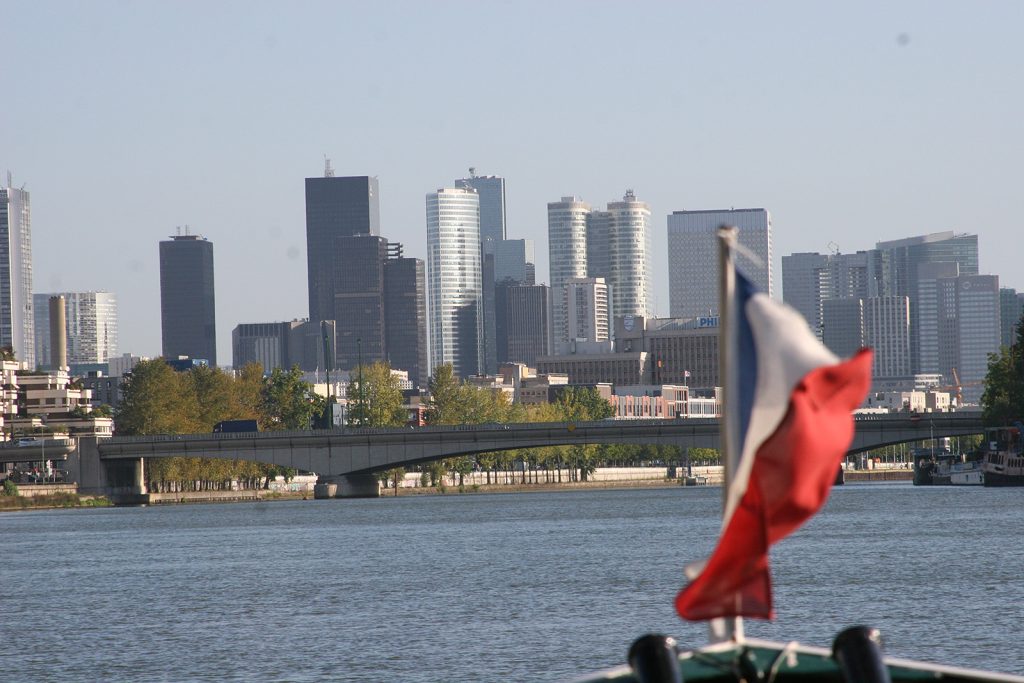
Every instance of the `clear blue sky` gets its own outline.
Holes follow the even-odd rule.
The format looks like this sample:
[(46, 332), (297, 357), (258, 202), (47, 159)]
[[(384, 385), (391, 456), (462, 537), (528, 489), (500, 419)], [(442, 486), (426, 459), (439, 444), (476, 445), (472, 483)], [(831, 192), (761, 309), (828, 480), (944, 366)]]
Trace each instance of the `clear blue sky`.
[(630, 188), (651, 205), (658, 313), (667, 314), (666, 214), (681, 209), (764, 206), (773, 213), (775, 257), (799, 251), (857, 251), (884, 240), (943, 230), (978, 233), (982, 272), (998, 274), (1003, 285), (1024, 289), (1020, 165), (1024, 155), (1023, 2), (864, 2), (837, 7), (823, 2), (298, 2), (56, 2), (5, 0), (0, 7), (0, 167), (32, 192), (35, 291), (110, 289), (120, 298), (120, 350), (151, 356), (160, 352), (158, 243), (184, 224), (215, 242), (218, 352), (222, 365), (230, 362), (230, 331), (237, 324), (307, 316), (303, 177), (321, 175), (326, 152), (339, 175), (377, 175), (380, 181), (382, 233), (414, 256), (425, 256), (424, 195), (465, 175), (468, 167), (507, 178), (509, 235), (536, 240), (539, 280), (547, 278), (546, 203), (574, 193), (601, 207)]

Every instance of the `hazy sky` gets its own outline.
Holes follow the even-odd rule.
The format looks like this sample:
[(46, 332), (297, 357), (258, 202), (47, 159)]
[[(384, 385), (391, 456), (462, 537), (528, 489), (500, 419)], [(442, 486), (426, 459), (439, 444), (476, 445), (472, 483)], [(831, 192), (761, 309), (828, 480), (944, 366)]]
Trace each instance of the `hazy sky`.
[(32, 193), (35, 292), (113, 290), (120, 301), (120, 351), (152, 356), (160, 353), (158, 243), (186, 224), (215, 243), (218, 360), (230, 364), (230, 332), (236, 324), (307, 317), (303, 177), (322, 175), (324, 153), (340, 175), (376, 175), (380, 180), (382, 235), (405, 244), (406, 255), (425, 257), (425, 194), (464, 176), (468, 167), (507, 178), (509, 237), (535, 239), (539, 281), (547, 281), (546, 203), (573, 193), (600, 207), (631, 189), (651, 206), (657, 312), (667, 315), (666, 215), (674, 210), (766, 206), (773, 216), (775, 258), (795, 251), (864, 250), (883, 240), (945, 230), (979, 234), (981, 272), (998, 274), (1002, 285), (1024, 289), (1020, 164), (1024, 156), (1023, 2), (859, 2), (840, 7), (821, 2), (312, 2), (59, 2), (3, 0), (0, 4), (0, 167)]

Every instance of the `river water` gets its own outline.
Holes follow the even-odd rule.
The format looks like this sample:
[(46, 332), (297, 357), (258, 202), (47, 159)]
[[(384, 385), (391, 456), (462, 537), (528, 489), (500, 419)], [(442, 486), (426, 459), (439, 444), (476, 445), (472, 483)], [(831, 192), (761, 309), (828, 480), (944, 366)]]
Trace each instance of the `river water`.
[[(720, 488), (673, 488), (619, 491), (606, 490), (25, 512), (0, 515), (0, 681), (349, 681), (562, 680), (621, 663), (633, 638), (647, 632), (669, 633), (685, 645), (706, 642), (705, 626), (679, 621), (671, 606), (686, 563), (709, 554), (719, 530)], [(1024, 674), (1018, 633), (1024, 614), (1024, 489), (924, 488), (888, 483), (839, 486), (820, 515), (772, 551), (778, 619), (772, 623), (747, 620), (747, 635), (827, 646), (840, 628), (862, 622), (881, 628), (890, 654)]]

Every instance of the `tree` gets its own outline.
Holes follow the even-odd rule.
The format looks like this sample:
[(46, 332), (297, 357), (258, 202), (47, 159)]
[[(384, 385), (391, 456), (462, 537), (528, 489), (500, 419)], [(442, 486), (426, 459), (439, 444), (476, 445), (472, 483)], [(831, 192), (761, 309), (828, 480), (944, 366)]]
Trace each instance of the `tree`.
[(236, 393), (234, 379), (219, 369), (205, 366), (196, 366), (184, 375), (195, 401), (196, 419), (201, 431), (211, 431), (218, 422), (229, 419), (240, 419), (244, 417), (239, 408)]
[(142, 435), (188, 433), (198, 431), (195, 411), (194, 394), (190, 391), (183, 378), (161, 359), (157, 358), (149, 361), (141, 361), (122, 380), (122, 399), (116, 412), (116, 427), (118, 435)]
[[(385, 362), (377, 362), (353, 371), (347, 393), (349, 397), (359, 396), (357, 408), (349, 411), (350, 420), (349, 424), (354, 426), (391, 427), (403, 426), (407, 421), (400, 385), (389, 364)], [(359, 381), (361, 375), (363, 385), (360, 390)]]
[(286, 372), (276, 367), (270, 377), (266, 379), (261, 395), (260, 411), (261, 415), (260, 423), (263, 428), (269, 430), (295, 430), (308, 429), (313, 416), (322, 414), (324, 399), (313, 392), (310, 384), (302, 380), (302, 372), (297, 366)]
[(1017, 324), (1015, 341), (1009, 348), (1003, 347), (998, 354), (990, 354), (988, 370), (981, 400), (984, 421), (991, 426), (1005, 425), (1024, 416), (1024, 318)]
[(465, 394), (462, 390), (462, 386), (455, 374), (452, 364), (446, 363), (436, 368), (434, 373), (428, 382), (428, 390), (429, 394), (425, 416), (426, 424), (437, 425), (451, 425), (460, 424), (466, 412), (464, 404)]

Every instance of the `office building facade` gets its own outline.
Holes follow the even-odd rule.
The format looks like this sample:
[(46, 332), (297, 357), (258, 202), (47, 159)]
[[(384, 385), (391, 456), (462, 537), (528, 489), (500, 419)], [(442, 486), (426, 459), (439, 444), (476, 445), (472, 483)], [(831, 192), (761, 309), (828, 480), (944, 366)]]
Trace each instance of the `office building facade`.
[(783, 298), (785, 302), (802, 314), (811, 329), (819, 339), (823, 338), (822, 323), (823, 313), (822, 306), (824, 300), (851, 298), (862, 299), (873, 296), (870, 252), (860, 251), (852, 254), (841, 254), (797, 253), (782, 257)]
[(385, 290), (384, 294), (386, 347), (387, 359), (392, 368), (407, 371), (409, 379), (414, 387), (425, 387), (429, 377), (428, 368), (427, 322), (425, 270), (424, 260), (402, 256), (401, 251), (392, 249), (385, 264)]
[(31, 212), (30, 193), (22, 189), (12, 187), (12, 177), (8, 172), (6, 186), (0, 186), (0, 346), (11, 347), (17, 360), (25, 362), (29, 368), (35, 368), (34, 317), (32, 293), (33, 275), (31, 233)]
[(216, 332), (213, 243), (200, 235), (184, 234), (159, 243), (161, 296), (162, 355), (167, 361), (182, 356), (207, 361), (212, 368), (216, 366)]
[[(606, 251), (608, 255), (607, 273), (603, 274), (610, 288), (611, 314), (615, 317), (629, 315), (649, 317), (651, 313), (651, 272), (650, 208), (646, 203), (638, 200), (632, 190), (627, 190), (622, 201), (609, 203), (606, 210), (610, 218), (606, 239)], [(591, 277), (603, 275), (588, 268)]]
[(988, 355), (998, 352), (1000, 341), (1000, 310), (998, 277), (993, 275), (959, 275), (961, 276), (938, 279), (939, 353), (940, 370), (950, 383), (960, 383), (964, 403), (975, 404), (979, 402), (988, 368)]
[(483, 366), (483, 302), (479, 210), (479, 197), (472, 188), (443, 188), (426, 196), (428, 302), (430, 359), (431, 370), (450, 362), (459, 378), (481, 373)]
[(936, 358), (931, 348), (937, 338), (933, 322), (935, 313), (929, 307), (936, 279), (963, 275), (970, 276), (979, 274), (978, 244), (977, 235), (960, 234), (948, 231), (877, 243), (872, 253), (873, 260), (872, 273), (875, 280), (873, 287), (879, 296), (907, 296), (910, 300), (911, 330), (911, 354), (914, 373), (946, 372), (934, 365)]
[(496, 301), (497, 355), (498, 363), (521, 363), (534, 368), (538, 358), (549, 354), (548, 314), (549, 310), (549, 287), (542, 285), (512, 284), (510, 279), (496, 285)]
[(1013, 288), (1001, 288), (1000, 293), (1001, 346), (1008, 348), (1017, 342), (1017, 329), (1024, 314), (1024, 293), (1019, 293)]
[(479, 201), (480, 223), (480, 241), (485, 253), (493, 253), (496, 244), (506, 239), (507, 232), (506, 221), (506, 210), (505, 179), (497, 176), (479, 176), (475, 174), (475, 169), (470, 168), (470, 177), (455, 180), (455, 188), (470, 188), (476, 191)]
[(719, 255), (718, 228), (723, 225), (737, 226), (739, 243), (760, 262), (755, 262), (742, 252), (736, 254), (736, 266), (762, 291), (773, 294), (772, 251), (772, 224), (769, 212), (762, 208), (745, 209), (676, 211), (668, 216), (668, 244), (670, 316), (674, 318), (704, 317), (718, 313), (718, 269)]
[(339, 265), (336, 260), (338, 238), (360, 235), (380, 235), (379, 204), (379, 186), (376, 178), (366, 176), (334, 177), (329, 165), (323, 178), (305, 178), (305, 192), (309, 317), (312, 322), (334, 319), (334, 297)]
[(39, 293), (33, 294), (33, 304), (35, 324), (35, 350), (38, 367), (50, 370), (51, 344), (49, 301), (51, 297), (63, 296), (65, 300), (65, 309), (67, 361), (71, 365), (106, 363), (118, 354), (118, 326), (117, 299), (115, 293), (98, 291), (94, 292), (71, 292)]
[(567, 313), (563, 307), (564, 297), (563, 287), (569, 280), (587, 277), (588, 257), (587, 248), (588, 220), (592, 210), (590, 205), (576, 196), (563, 196), (560, 201), (547, 203), (549, 264), (552, 310), (550, 319), (553, 341), (567, 338)]

